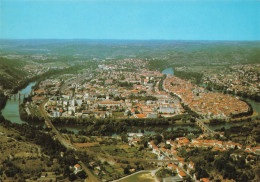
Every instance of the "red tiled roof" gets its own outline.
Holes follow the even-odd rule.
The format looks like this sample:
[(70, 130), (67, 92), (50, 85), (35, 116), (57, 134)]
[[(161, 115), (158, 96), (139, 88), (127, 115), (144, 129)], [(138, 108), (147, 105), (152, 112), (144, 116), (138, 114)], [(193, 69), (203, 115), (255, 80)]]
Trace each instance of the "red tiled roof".
[(139, 118), (146, 118), (146, 114), (137, 114), (135, 115)]
[(79, 168), (81, 166), (79, 164), (75, 164), (74, 167)]
[(206, 182), (210, 182), (211, 181), (207, 178), (201, 178), (200, 181)]
[(186, 173), (182, 171), (181, 170), (178, 174), (183, 177), (187, 176), (186, 175)]

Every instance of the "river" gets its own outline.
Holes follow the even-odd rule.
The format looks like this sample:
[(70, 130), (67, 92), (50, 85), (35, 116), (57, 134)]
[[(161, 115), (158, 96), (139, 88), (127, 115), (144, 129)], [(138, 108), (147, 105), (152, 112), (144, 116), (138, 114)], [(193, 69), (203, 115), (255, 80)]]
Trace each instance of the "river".
[(169, 74), (174, 75), (174, 72), (172, 68), (169, 68), (165, 69), (161, 72), (164, 74)]
[[(2, 111), (2, 115), (6, 118), (5, 119), (12, 121), (11, 122), (20, 124), (27, 123), (20, 119), (19, 109), (19, 105), (21, 101), (22, 103), (22, 97), (20, 101), (17, 97), (16, 99), (8, 99), (6, 105)], [(25, 88), (20, 91), (20, 94), (26, 94), (26, 95), (31, 93), (31, 88), (37, 83), (33, 82), (32, 82)]]

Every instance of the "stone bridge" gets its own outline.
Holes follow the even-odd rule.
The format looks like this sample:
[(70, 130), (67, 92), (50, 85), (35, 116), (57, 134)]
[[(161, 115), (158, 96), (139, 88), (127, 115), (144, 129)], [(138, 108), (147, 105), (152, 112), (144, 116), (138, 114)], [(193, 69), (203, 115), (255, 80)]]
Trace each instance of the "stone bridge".
[(205, 125), (203, 121), (199, 119), (197, 119), (196, 122), (197, 125), (201, 128), (204, 133), (210, 133), (214, 134), (215, 132), (215, 131), (211, 129), (206, 125)]
[(20, 99), (18, 100), (25, 98), (26, 98), (30, 95), (28, 94), (22, 94), (19, 93), (15, 94), (9, 94), (8, 97), (10, 100), (15, 100)]

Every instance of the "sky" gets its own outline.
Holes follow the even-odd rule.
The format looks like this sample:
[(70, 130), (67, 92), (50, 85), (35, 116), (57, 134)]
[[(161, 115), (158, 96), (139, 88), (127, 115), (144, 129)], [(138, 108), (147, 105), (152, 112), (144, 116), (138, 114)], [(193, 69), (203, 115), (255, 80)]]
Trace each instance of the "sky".
[(163, 40), (248, 40), (252, 41), (256, 40), (260, 40), (260, 0), (0, 0), (0, 38), (3, 39), (116, 39), (139, 40), (152, 40), (156, 39)]

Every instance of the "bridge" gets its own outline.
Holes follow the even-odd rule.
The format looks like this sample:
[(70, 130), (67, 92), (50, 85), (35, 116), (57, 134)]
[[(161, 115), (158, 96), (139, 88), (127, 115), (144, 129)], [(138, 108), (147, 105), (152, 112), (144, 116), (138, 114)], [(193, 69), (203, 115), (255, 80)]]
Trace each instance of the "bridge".
[(31, 94), (22, 94), (19, 92), (16, 94), (9, 94), (8, 97), (10, 100), (18, 100), (26, 98), (29, 98), (27, 97)]
[(205, 125), (203, 121), (199, 119), (197, 119), (196, 122), (197, 125), (201, 128), (204, 133), (209, 133), (214, 134), (215, 132), (215, 131), (211, 129), (206, 125)]

